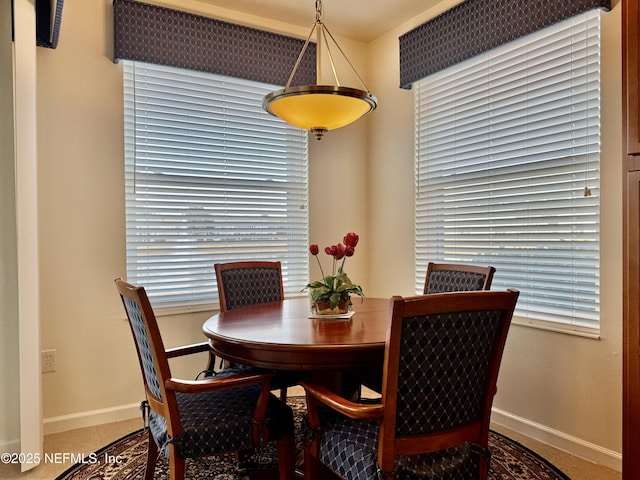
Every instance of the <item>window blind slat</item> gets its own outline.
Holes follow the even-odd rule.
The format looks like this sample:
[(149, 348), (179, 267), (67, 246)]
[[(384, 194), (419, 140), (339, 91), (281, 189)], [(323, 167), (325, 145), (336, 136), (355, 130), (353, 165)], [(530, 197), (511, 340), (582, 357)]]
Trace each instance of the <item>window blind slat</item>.
[(257, 259), (282, 261), (285, 294), (298, 294), (308, 280), (307, 147), (307, 132), (286, 125), (261, 110), (262, 97), (275, 87), (250, 81), (167, 67), (124, 61), (125, 97), (125, 158), (127, 269), (128, 280), (145, 286), (155, 305), (168, 307), (216, 303), (217, 295), (213, 265), (222, 262)]
[[(494, 288), (518, 288), (521, 292), (516, 315), (535, 321), (553, 322), (595, 330), (599, 329), (599, 233), (600, 71), (600, 11), (590, 11), (436, 73), (414, 84), (415, 98), (415, 197), (416, 293), (422, 290), (426, 266), (429, 261), (476, 263), (495, 266)], [(590, 190), (590, 196), (585, 196), (585, 186)]]

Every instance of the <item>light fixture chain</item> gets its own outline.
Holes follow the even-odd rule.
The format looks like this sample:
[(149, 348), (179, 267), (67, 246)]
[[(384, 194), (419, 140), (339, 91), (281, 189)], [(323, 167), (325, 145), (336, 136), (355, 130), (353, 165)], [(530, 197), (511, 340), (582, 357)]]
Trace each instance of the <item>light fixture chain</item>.
[[(284, 89), (270, 93), (263, 98), (262, 106), (267, 112), (280, 118), (292, 125), (309, 130), (319, 141), (327, 131), (347, 125), (377, 108), (377, 100), (370, 92), (357, 72), (331, 33), (322, 22), (322, 0), (316, 0), (316, 20), (297, 59)], [(291, 87), (292, 81), (315, 31), (317, 35), (316, 54), (316, 84)], [(365, 91), (354, 88), (341, 87), (329, 39), (333, 42), (353, 72)], [(322, 59), (322, 51), (325, 44), (332, 72), (336, 85), (321, 85)]]

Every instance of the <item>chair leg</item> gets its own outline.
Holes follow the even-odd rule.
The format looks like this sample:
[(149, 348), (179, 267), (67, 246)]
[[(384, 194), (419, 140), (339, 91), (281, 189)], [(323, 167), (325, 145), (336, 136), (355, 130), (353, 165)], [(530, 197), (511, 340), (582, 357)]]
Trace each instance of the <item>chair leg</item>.
[(288, 387), (284, 386), (280, 389), (280, 400), (285, 403), (286, 403), (287, 397), (287, 388)]
[(250, 465), (248, 459), (252, 451), (252, 449), (243, 450), (235, 451), (236, 469), (239, 475), (243, 475), (247, 473)]
[(276, 441), (278, 457), (278, 462), (279, 476), (280, 480), (295, 480), (295, 464), (296, 460), (295, 447), (294, 434), (292, 433), (281, 438)]
[(174, 446), (170, 444), (169, 449), (169, 466), (170, 480), (185, 480), (185, 458), (179, 458), (176, 454), (176, 450)]
[(489, 467), (490, 458), (486, 457), (487, 456), (482, 455), (480, 459), (479, 466), (479, 480), (487, 480)]
[(304, 480), (317, 480), (321, 478), (320, 471), (322, 470), (321, 463), (318, 458), (318, 440), (309, 442), (305, 440), (304, 445)]
[(216, 371), (215, 368), (216, 356), (211, 352), (209, 352), (209, 358), (207, 367), (207, 372), (211, 372), (212, 373)]
[(158, 455), (158, 448), (154, 440), (150, 428), (148, 431), (148, 442), (147, 459), (145, 473), (145, 480), (153, 480), (154, 476), (155, 466), (157, 461)]

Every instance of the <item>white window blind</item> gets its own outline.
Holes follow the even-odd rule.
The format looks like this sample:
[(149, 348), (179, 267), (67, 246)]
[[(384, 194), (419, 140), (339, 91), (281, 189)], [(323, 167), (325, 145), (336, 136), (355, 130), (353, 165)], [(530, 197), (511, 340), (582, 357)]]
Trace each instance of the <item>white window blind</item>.
[(264, 112), (261, 107), (262, 96), (278, 87), (240, 79), (144, 63), (124, 61), (127, 277), (130, 282), (145, 286), (155, 306), (170, 307), (217, 303), (214, 263), (244, 260), (282, 261), (285, 294), (300, 292), (308, 280), (308, 223), (307, 202), (308, 180), (308, 137), (305, 131), (292, 127)]
[(599, 327), (599, 192), (600, 126), (600, 10), (592, 10), (505, 45), (425, 78), (415, 84), (415, 209), (416, 291), (422, 291), (427, 263), (431, 261), (493, 265), (497, 269), (492, 289), (516, 288), (521, 291), (515, 315), (523, 322), (596, 334)]

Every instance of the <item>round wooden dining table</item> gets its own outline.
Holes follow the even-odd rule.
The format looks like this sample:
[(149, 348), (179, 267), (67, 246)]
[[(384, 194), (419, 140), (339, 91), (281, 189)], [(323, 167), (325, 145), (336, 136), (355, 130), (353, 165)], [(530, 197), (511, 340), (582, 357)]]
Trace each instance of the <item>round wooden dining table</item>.
[(352, 371), (382, 365), (387, 331), (390, 320), (390, 299), (353, 298), (353, 314), (349, 319), (311, 318), (310, 298), (304, 297), (243, 307), (216, 314), (203, 323), (203, 332), (208, 337), (213, 352), (218, 356), (237, 363), (278, 370), (321, 372)]

